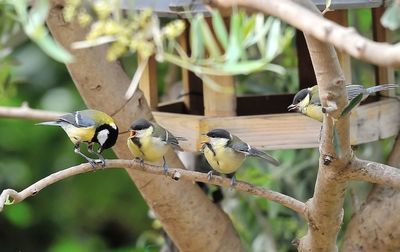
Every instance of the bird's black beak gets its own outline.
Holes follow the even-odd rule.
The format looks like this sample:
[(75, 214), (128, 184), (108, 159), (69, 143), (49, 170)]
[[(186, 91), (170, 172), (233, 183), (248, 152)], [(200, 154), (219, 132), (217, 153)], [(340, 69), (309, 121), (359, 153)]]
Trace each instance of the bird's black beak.
[(288, 111), (298, 110), (298, 106), (294, 104), (292, 104), (287, 107)]

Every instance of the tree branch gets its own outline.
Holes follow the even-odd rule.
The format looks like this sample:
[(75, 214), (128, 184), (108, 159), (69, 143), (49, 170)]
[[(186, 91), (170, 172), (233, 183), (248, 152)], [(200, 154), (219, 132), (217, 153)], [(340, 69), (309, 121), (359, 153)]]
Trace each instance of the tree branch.
[[(325, 19), (321, 15), (300, 6), (304, 4), (308, 4), (306, 0), (297, 0), (293, 1), (287, 0), (281, 0), (277, 1), (271, 0), (205, 0), (204, 2), (226, 10), (234, 5), (242, 6), (249, 9), (261, 11), (277, 17), (281, 19), (307, 34), (321, 41), (334, 45), (337, 49), (341, 50), (354, 57), (381, 66), (387, 66), (400, 67), (400, 43), (393, 45), (386, 43), (381, 43), (370, 40), (362, 36), (352, 27), (344, 27), (332, 21)], [(294, 3), (295, 2), (299, 3), (300, 5)]]
[[(2, 211), (4, 204), (10, 199), (14, 204), (22, 201), (28, 197), (33, 196), (46, 187), (69, 177), (83, 173), (94, 171), (91, 165), (87, 163), (83, 163), (54, 173), (38, 181), (20, 192), (10, 189), (4, 190), (0, 196), (0, 211)], [(244, 192), (270, 200), (285, 206), (297, 212), (304, 217), (305, 205), (304, 203), (289, 196), (267, 189), (250, 184), (246, 182), (238, 181), (234, 188), (234, 189), (238, 191)], [(231, 179), (219, 176), (213, 176), (211, 180), (208, 180), (207, 174), (193, 171), (175, 168), (170, 168), (165, 176), (169, 177), (175, 180), (195, 181), (229, 188), (231, 185)], [(120, 168), (133, 169), (138, 171), (156, 175), (164, 175), (164, 172), (161, 166), (146, 164), (142, 165), (135, 160), (127, 160), (115, 159), (113, 160), (106, 160), (106, 169), (113, 168)]]
[(16, 118), (34, 120), (49, 121), (57, 119), (60, 116), (64, 114), (60, 112), (55, 112), (30, 108), (26, 102), (25, 102), (19, 107), (6, 107), (0, 106), (0, 117), (11, 118)]
[(387, 165), (371, 161), (363, 160), (355, 158), (350, 165), (352, 165), (348, 175), (350, 179), (355, 180), (367, 181), (373, 183), (389, 186), (395, 188), (400, 189), (400, 169)]

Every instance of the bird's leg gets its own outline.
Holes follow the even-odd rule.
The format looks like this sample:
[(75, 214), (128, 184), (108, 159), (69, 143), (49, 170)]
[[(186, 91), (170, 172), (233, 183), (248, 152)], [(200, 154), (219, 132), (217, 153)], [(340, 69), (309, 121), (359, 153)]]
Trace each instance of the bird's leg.
[[(99, 158), (99, 162), (97, 162), (97, 160), (94, 161), (97, 163), (100, 163), (103, 168), (105, 167), (105, 160), (103, 156), (102, 156), (100, 152), (98, 152), (94, 151), (93, 147), (94, 145), (93, 143), (89, 143), (87, 148), (89, 153), (94, 154)], [(99, 151), (101, 151), (101, 147), (100, 146)]]
[(84, 158), (89, 162), (93, 169), (96, 169), (97, 165), (97, 164), (94, 159), (92, 159), (88, 157), (80, 151), (80, 145), (78, 144), (76, 144), (74, 150), (75, 153), (78, 154)]
[(231, 184), (230, 182), (231, 187), (234, 187), (237, 183), (235, 173), (231, 173), (226, 176), (229, 178), (231, 178)]
[(237, 185), (236, 177), (234, 174), (231, 179), (231, 186), (234, 187), (235, 187), (236, 183)]
[(213, 174), (213, 170), (210, 170), (207, 174), (207, 179), (210, 181), (212, 178)]
[(168, 172), (168, 167), (166, 161), (165, 156), (163, 156), (163, 171), (166, 176)]

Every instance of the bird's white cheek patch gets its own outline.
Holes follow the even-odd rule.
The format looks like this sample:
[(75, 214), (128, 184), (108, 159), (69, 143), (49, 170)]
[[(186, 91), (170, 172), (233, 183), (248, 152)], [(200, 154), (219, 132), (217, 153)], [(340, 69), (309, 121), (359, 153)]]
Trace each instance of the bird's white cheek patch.
[(106, 129), (101, 130), (98, 134), (97, 137), (97, 138), (99, 142), (100, 145), (103, 145), (106, 141), (108, 139), (109, 131)]

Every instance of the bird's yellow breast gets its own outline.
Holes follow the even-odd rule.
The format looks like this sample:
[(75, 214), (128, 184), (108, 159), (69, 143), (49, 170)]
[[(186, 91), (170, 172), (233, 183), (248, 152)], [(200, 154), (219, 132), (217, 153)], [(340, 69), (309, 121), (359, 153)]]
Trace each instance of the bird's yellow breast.
[(131, 138), (129, 138), (127, 144), (129, 149), (134, 156), (143, 159), (143, 160), (153, 162), (161, 160), (162, 158), (166, 153), (168, 149), (168, 145), (156, 138), (152, 138), (151, 136), (144, 136), (146, 137), (141, 137), (139, 141), (140, 141), (141, 146), (140, 147), (136, 145), (136, 144), (132, 142)]
[(95, 128), (93, 127), (78, 128), (72, 125), (67, 125), (69, 126), (63, 127), (63, 128), (72, 142), (75, 144), (83, 142), (90, 142), (93, 138), (95, 134)]
[(226, 174), (232, 173), (236, 171), (240, 167), (243, 162), (245, 158), (245, 154), (235, 151), (229, 148), (221, 147), (214, 147), (215, 154), (206, 146), (204, 149), (204, 155), (209, 163), (213, 169), (221, 173)]
[(311, 104), (303, 108), (302, 113), (312, 118), (321, 122), (323, 121), (323, 117), (322, 108), (323, 107), (316, 105)]

